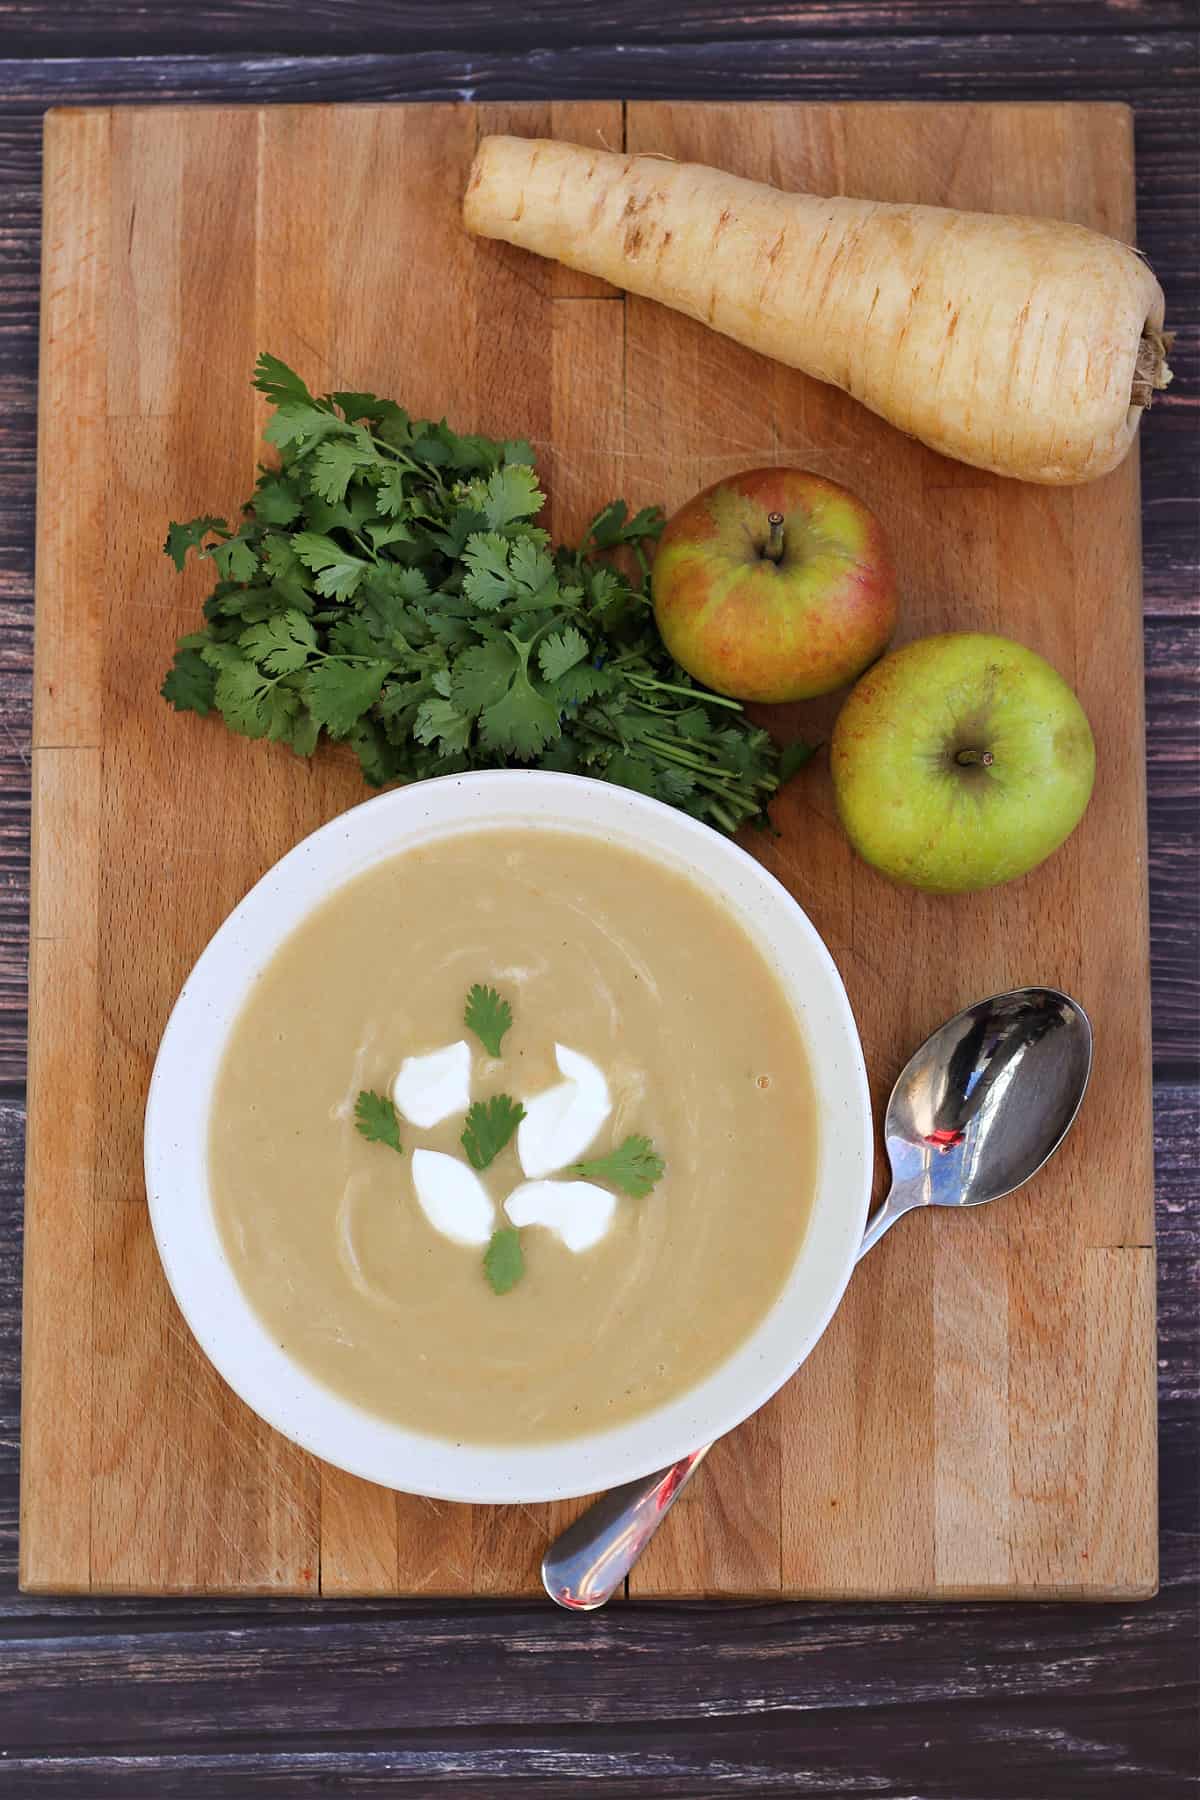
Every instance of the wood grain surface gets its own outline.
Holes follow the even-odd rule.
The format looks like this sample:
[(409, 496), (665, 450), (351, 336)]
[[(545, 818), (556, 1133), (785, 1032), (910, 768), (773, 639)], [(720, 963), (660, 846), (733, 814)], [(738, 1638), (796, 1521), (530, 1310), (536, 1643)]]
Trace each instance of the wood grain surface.
[[(77, 1800), (343, 1794), (570, 1795), (601, 1779), (618, 1795), (817, 1794), (890, 1800), (1172, 1800), (1195, 1794), (1200, 1463), (1198, 895), (1200, 886), (1195, 394), (1200, 383), (1194, 7), (1155, 0), (932, 0), (887, 4), (673, 0), (649, 13), (635, 0), (503, 8), (478, 0), (450, 8), (376, 0), (164, 0), (151, 9), (122, 0), (0, 0), (0, 1730), (2, 1791)], [(1062, 98), (1131, 100), (1136, 111), (1138, 236), (1171, 297), (1178, 379), (1143, 436), (1142, 460), (1158, 1241), (1161, 1592), (1126, 1606), (657, 1603), (575, 1621), (533, 1603), (95, 1598), (21, 1594), (15, 1588), (35, 430), (42, 111), (50, 103), (500, 98), (618, 92), (656, 96)]]
[[(570, 539), (611, 494), (674, 506), (719, 475), (767, 461), (809, 465), (861, 491), (889, 530), (904, 599), (901, 639), (955, 626), (1008, 631), (1044, 652), (1079, 690), (1101, 747), (1097, 793), (1083, 830), (1039, 874), (1002, 893), (949, 901), (898, 891), (854, 858), (837, 826), (823, 769), (792, 785), (773, 809), (778, 836), (747, 841), (813, 917), (845, 973), (879, 1105), (911, 1047), (972, 997), (1035, 979), (1068, 988), (1093, 1014), (1099, 1049), (1082, 1123), (1034, 1190), (972, 1220), (920, 1217), (880, 1249), (809, 1363), (770, 1405), (720, 1446), (633, 1575), (630, 1595), (1145, 1595), (1155, 1588), (1154, 1282), (1137, 459), (1086, 489), (1046, 491), (961, 468), (903, 438), (842, 395), (727, 343), (698, 324), (462, 230), (459, 201), (479, 133), (508, 129), (700, 160), (797, 188), (1058, 215), (1134, 237), (1131, 121), (1123, 108), (595, 104), (329, 109), (70, 110), (47, 120), (34, 753), (35, 809), (21, 1564), (28, 1588), (113, 1591), (534, 1594), (542, 1548), (576, 1506), (469, 1509), (396, 1496), (320, 1464), (260, 1424), (214, 1375), (180, 1320), (158, 1267), (141, 1184), (141, 1123), (149, 1074), (166, 1014), (196, 954), (250, 884), (302, 835), (362, 796), (355, 765), (337, 752), (307, 763), (165, 709), (156, 692), (177, 631), (190, 627), (201, 583), (177, 580), (159, 551), (167, 517), (236, 509), (259, 454), (263, 409), (245, 380), (259, 347), (295, 363), (315, 385), (398, 393), (413, 411), (533, 441), (551, 493), (550, 529)], [(826, 730), (830, 704), (793, 715), (783, 729)]]

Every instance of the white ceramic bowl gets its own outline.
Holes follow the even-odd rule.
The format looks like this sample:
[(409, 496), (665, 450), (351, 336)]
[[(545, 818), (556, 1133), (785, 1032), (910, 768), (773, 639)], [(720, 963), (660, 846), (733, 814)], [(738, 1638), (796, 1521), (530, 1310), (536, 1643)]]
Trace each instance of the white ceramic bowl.
[[(435, 1498), (486, 1503), (525, 1502), (577, 1496), (645, 1474), (728, 1431), (763, 1404), (806, 1358), (836, 1309), (853, 1267), (866, 1220), (872, 1156), (870, 1105), (860, 1042), (842, 981), (815, 927), (782, 886), (737, 846), (675, 810), (622, 788), (565, 775), (530, 771), (450, 776), (385, 793), (339, 817), (302, 842), (267, 873), (223, 924), (197, 962), (174, 1008), (159, 1050), (146, 1113), (145, 1166), (151, 1219), (168, 1282), (193, 1333), (226, 1382), (269, 1424), (316, 1455), (372, 1482)], [(341, 885), (382, 860), (444, 836), (503, 826), (578, 832), (639, 851), (698, 880), (742, 921), (775, 969), (802, 1023), (816, 1089), (820, 1136), (816, 1193), (806, 1234), (778, 1300), (753, 1334), (701, 1384), (654, 1411), (613, 1428), (537, 1447), (483, 1447), (438, 1440), (377, 1418), (330, 1390), (284, 1353), (253, 1312), (224, 1254), (211, 1203), (207, 1169), (207, 1135), (212, 1094), (224, 1047), (252, 981), (299, 922)]]

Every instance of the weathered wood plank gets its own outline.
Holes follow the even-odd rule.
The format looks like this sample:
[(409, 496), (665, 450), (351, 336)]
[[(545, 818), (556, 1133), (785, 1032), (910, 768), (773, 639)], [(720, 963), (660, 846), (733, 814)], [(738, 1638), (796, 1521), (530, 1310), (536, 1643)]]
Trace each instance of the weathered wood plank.
[[(1108, 1616), (1084, 1608), (873, 1607), (850, 1612), (825, 1606), (627, 1606), (586, 1621), (538, 1605), (498, 1610), (393, 1604), (390, 1614), (345, 1607), (301, 1620), (279, 1614), (267, 1625), (249, 1627), (245, 1617), (196, 1620), (188, 1627), (113, 1619), (105, 1629), (70, 1629), (70, 1621), (10, 1638), (0, 1674), (0, 1719), (8, 1752), (120, 1747), (135, 1741), (162, 1751), (213, 1749), (232, 1738), (261, 1745), (274, 1738), (335, 1748), (350, 1718), (361, 1733), (478, 1732), (551, 1733), (579, 1722), (580, 1674), (588, 1666), (591, 1723), (675, 1726), (757, 1712), (766, 1723), (800, 1711), (869, 1717), (889, 1699), (921, 1712), (1003, 1702), (1019, 1724), (1023, 1703), (1047, 1701), (1047, 1714), (1112, 1692), (1147, 1696), (1156, 1682), (1172, 1619), (1152, 1606), (1120, 1613), (1123, 1656), (1118, 1670), (1096, 1657), (1096, 1621)], [(25, 1704), (33, 1682), (59, 1695), (59, 1711)], [(444, 1677), (470, 1666), (470, 1679), (414, 1680), (417, 1671), (440, 1670)], [(1188, 1671), (1180, 1668), (1163, 1697), (1183, 1687)], [(689, 1660), (688, 1680), (680, 1679), (680, 1656)], [(301, 1671), (322, 1681), (297, 1681)], [(842, 1746), (852, 1756), (851, 1731)]]
[(137, 56), (59, 56), (50, 61), (0, 57), (0, 88), (19, 106), (178, 100), (304, 101), (505, 100), (654, 99), (673, 92), (700, 99), (782, 100), (859, 99), (1012, 99), (1061, 101), (1069, 85), (1072, 100), (1136, 100), (1150, 122), (1166, 88), (1181, 111), (1186, 111), (1186, 84), (1194, 63), (1194, 39), (1186, 27), (1158, 32), (1039, 32), (1035, 59), (1025, 33), (997, 29), (941, 43), (927, 34), (894, 35), (882, 14), (873, 11), (875, 29), (843, 37), (809, 37), (800, 45), (777, 29), (749, 38), (673, 42), (660, 30), (650, 41), (515, 47), (361, 49), (350, 55), (237, 53), (165, 54), (147, 63)]
[(403, 52), (428, 46), (459, 46), (465, 51), (498, 46), (513, 52), (537, 46), (766, 38), (855, 38), (884, 24), (899, 41), (911, 34), (972, 34), (980, 30), (1146, 33), (1189, 28), (1193, 18), (1185, 0), (1057, 0), (1037, 8), (1036, 28), (1022, 0), (992, 6), (978, 23), (958, 0), (887, 0), (883, 6), (864, 0), (764, 0), (750, 7), (742, 0), (691, 0), (673, 5), (669, 19), (650, 13), (639, 0), (533, 0), (513, 16), (499, 15), (493, 0), (465, 0), (446, 15), (415, 0), (389, 5), (386, 0), (304, 0), (223, 0), (192, 8), (183, 0), (166, 0), (147, 13), (114, 0), (92, 0), (83, 16), (68, 0), (0, 0), (0, 25), (15, 54), (30, 56), (110, 56), (124, 49), (139, 56), (261, 49), (310, 55), (316, 50), (353, 54), (367, 41), (377, 50)]
[(687, 1799), (734, 1791), (754, 1795), (802, 1793), (819, 1800), (964, 1800), (1121, 1800), (1150, 1792), (1156, 1800), (1190, 1800), (1195, 1791), (1187, 1762), (1174, 1753), (1181, 1689), (1132, 1694), (1128, 1711), (1115, 1714), (1109, 1696), (1003, 1707), (991, 1721), (943, 1696), (928, 1705), (886, 1706), (870, 1711), (854, 1704), (796, 1712), (753, 1696), (753, 1723), (676, 1724), (653, 1728), (576, 1723), (552, 1732), (541, 1725), (493, 1732), (483, 1741), (459, 1729), (425, 1732), (419, 1740), (323, 1749), (293, 1740), (281, 1751), (264, 1742), (199, 1756), (168, 1749), (163, 1755), (97, 1754), (89, 1748), (69, 1759), (9, 1757), (5, 1770), (31, 1794), (66, 1800), (195, 1800), (195, 1796), (277, 1795), (292, 1800), (338, 1792), (359, 1796), (451, 1793), (466, 1800), (494, 1800), (498, 1793), (536, 1794), (539, 1800), (572, 1800), (595, 1783), (620, 1800), (639, 1800), (648, 1794)]

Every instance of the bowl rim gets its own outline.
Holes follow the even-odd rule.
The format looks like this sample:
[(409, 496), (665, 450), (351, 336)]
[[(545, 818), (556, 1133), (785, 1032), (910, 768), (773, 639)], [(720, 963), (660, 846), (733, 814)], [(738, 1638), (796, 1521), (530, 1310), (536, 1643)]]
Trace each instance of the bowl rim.
[[(169, 1287), (194, 1337), (227, 1384), (267, 1424), (320, 1459), (375, 1483), (440, 1500), (492, 1504), (572, 1498), (643, 1476), (729, 1431), (763, 1405), (803, 1363), (833, 1317), (855, 1265), (867, 1216), (874, 1156), (872, 1112), (861, 1042), (844, 985), (825, 942), (790, 892), (747, 851), (696, 819), (632, 790), (560, 772), (507, 770), (449, 775), (386, 791), (339, 814), (298, 843), (262, 875), (213, 934), (182, 986), (160, 1042), (145, 1109), (144, 1160), (150, 1219)], [(804, 1236), (781, 1292), (755, 1330), (705, 1378), (673, 1400), (614, 1427), (535, 1445), (459, 1443), (399, 1427), (344, 1398), (282, 1350), (259, 1319), (223, 1251), (205, 1167), (211, 1092), (229, 1034), (255, 977), (304, 917), (367, 869), (438, 838), (496, 829), (541, 827), (616, 843), (711, 886), (754, 939), (799, 1011), (819, 1104), (818, 1182)], [(813, 1292), (798, 1325), (791, 1316), (804, 1281)], [(794, 956), (813, 985), (800, 999)]]

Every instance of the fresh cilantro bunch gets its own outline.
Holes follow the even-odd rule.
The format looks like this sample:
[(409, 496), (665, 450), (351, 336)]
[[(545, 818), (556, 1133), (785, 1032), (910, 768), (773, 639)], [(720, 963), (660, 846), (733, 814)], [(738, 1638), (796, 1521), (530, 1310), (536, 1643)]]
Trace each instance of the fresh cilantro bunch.
[(265, 434), (279, 454), (279, 468), (264, 468), (238, 528), (210, 515), (170, 526), (165, 549), (181, 571), (189, 551), (212, 563), (217, 581), (204, 607), (204, 628), (181, 639), (161, 693), (176, 709), (205, 715), (215, 708), (239, 734), (282, 742), (306, 757), (324, 734), (351, 746), (372, 786), (486, 767), (532, 765), (610, 780), (668, 802), (727, 832), (762, 814), (780, 779), (779, 758), (766, 732), (745, 721), (738, 704), (698, 687), (669, 657), (654, 626), (644, 545), (663, 528), (658, 508), (630, 516), (623, 500), (597, 514), (581, 549), (555, 549), (535, 521), (544, 504), (529, 444), (456, 434), (443, 422), (417, 421), (394, 402), (359, 392), (316, 397), (282, 361), (263, 354), (254, 381), (276, 409)]

